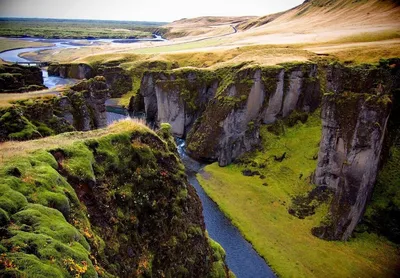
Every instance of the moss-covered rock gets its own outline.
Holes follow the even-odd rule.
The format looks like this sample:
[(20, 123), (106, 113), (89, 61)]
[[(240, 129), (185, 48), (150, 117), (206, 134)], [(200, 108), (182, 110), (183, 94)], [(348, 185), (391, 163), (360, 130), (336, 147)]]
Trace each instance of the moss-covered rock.
[[(0, 259), (0, 276), (98, 277), (228, 277), (228, 270), (224, 263), (224, 252), (209, 241), (205, 231), (200, 201), (193, 188), (187, 181), (183, 166), (180, 162), (168, 125), (163, 125), (158, 135), (142, 125), (127, 120), (111, 127), (109, 132), (104, 131), (91, 133), (86, 139), (77, 139), (83, 136), (76, 133), (77, 140), (71, 140), (75, 135), (62, 135), (52, 140), (47, 149), (12, 158), (0, 166), (0, 217), (1, 225), (0, 244), (2, 252)], [(62, 144), (64, 136), (69, 139), (68, 144)]]
[(104, 78), (100, 77), (96, 77), (92, 79), (83, 81), (75, 85), (62, 96), (47, 97), (41, 98), (21, 100), (16, 101), (11, 107), (4, 108), (0, 108), (0, 121), (1, 125), (0, 134), (0, 141), (15, 140), (28, 140), (52, 135), (75, 130), (81, 130), (85, 131), (107, 126), (105, 102), (107, 97), (108, 91)]
[(43, 84), (43, 79), (41, 69), (38, 67), (26, 67), (18, 65), (12, 65), (2, 64), (0, 67), (0, 92), (11, 93), (32, 91), (39, 90), (46, 88)]

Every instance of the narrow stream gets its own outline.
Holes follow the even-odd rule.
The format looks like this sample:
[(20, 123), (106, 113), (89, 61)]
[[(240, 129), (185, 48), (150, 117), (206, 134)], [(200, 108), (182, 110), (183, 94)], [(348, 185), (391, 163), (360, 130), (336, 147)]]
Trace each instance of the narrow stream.
[(221, 211), (215, 202), (211, 200), (200, 185), (195, 175), (201, 171), (204, 165), (190, 158), (185, 151), (185, 143), (182, 139), (177, 139), (178, 151), (187, 170), (189, 183), (193, 185), (202, 203), (204, 220), (210, 237), (217, 241), (226, 250), (226, 261), (228, 266), (237, 278), (267, 278), (276, 277), (272, 270), (253, 248), (251, 244), (245, 240), (238, 230), (231, 222)]

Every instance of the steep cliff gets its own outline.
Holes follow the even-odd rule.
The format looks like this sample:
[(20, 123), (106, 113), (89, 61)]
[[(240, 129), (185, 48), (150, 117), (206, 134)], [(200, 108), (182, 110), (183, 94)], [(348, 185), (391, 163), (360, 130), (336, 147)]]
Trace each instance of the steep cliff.
[(22, 100), (15, 102), (12, 107), (0, 108), (0, 121), (1, 125), (0, 136), (0, 141), (15, 140), (26, 140), (48, 136), (68, 131), (77, 130), (85, 131), (107, 126), (106, 115), (105, 101), (107, 97), (108, 90), (103, 77), (97, 77), (82, 82), (70, 88), (70, 90), (60, 96)]
[(94, 71), (92, 67), (86, 64), (81, 63), (79, 64), (52, 64), (48, 66), (48, 72), (49, 76), (58, 76), (64, 78), (84, 79), (86, 78), (87, 79), (91, 78), (95, 76)]
[(34, 141), (2, 145), (2, 151), (11, 155), (0, 166), (0, 248), (2, 255), (0, 259), (0, 276), (11, 277), (154, 277), (225, 277), (229, 275), (224, 262), (224, 251), (219, 245), (208, 238), (205, 231), (200, 202), (192, 186), (188, 184), (184, 169), (178, 157), (169, 125), (163, 125), (157, 134), (143, 125), (127, 120), (105, 129), (86, 133), (66, 134)]
[(0, 92), (8, 92), (12, 93), (19, 92), (23, 92), (39, 90), (46, 88), (43, 84), (43, 79), (41, 70), (37, 67), (26, 67), (18, 65), (12, 65), (2, 64), (0, 67)]
[[(392, 138), (395, 128), (386, 129), (389, 116), (396, 117), (391, 111), (392, 99), (399, 87), (399, 59), (390, 59), (375, 65), (345, 66), (338, 63), (314, 63), (283, 64), (271, 67), (262, 67), (241, 65), (217, 69), (211, 72), (192, 69), (169, 71), (151, 71), (144, 74), (142, 81), (140, 94), (144, 99), (144, 105), (148, 120), (154, 122), (170, 122), (175, 136), (186, 137), (187, 150), (193, 158), (210, 161), (218, 161), (220, 166), (224, 166), (260, 145), (259, 126), (265, 124), (269, 125), (268, 129), (279, 135), (282, 123), (292, 127), (298, 121), (306, 122), (309, 114), (321, 106), (323, 129), (318, 157), (318, 164), (313, 180), (319, 186), (310, 196), (320, 196), (318, 203), (328, 200), (329, 192), (334, 192), (329, 215), (324, 223), (312, 230), (313, 234), (321, 238), (347, 240), (363, 215), (374, 186), (380, 165), (386, 160), (382, 158), (381, 152), (384, 147), (392, 153), (395, 143), (385, 144), (385, 134)], [(293, 215), (304, 216), (291, 209)], [(314, 197), (303, 199), (312, 202)], [(314, 209), (302, 208), (312, 213)], [(396, 206), (393, 213), (397, 213)]]
[(259, 133), (259, 124), (271, 124), (278, 120), (291, 116), (293, 112), (299, 113), (315, 111), (320, 102), (319, 85), (316, 64), (286, 64), (281, 66), (271, 67), (264, 67), (238, 68), (229, 70), (219, 84), (217, 94), (209, 103), (205, 111), (188, 134), (187, 141), (188, 150), (194, 158), (209, 160), (218, 160), (220, 166), (225, 166), (244, 153), (259, 145), (260, 140)]
[(278, 119), (289, 117), (293, 111), (304, 112), (312, 112), (317, 108), (320, 102), (319, 85), (316, 64), (287, 64), (275, 67), (247, 67), (241, 64), (237, 66), (218, 69), (214, 71), (193, 69), (180, 69), (172, 71), (151, 71), (144, 73), (141, 85), (140, 94), (143, 98), (147, 120), (154, 123), (167, 122), (171, 124), (175, 136), (183, 138), (187, 136), (188, 151), (194, 158), (211, 161), (218, 160), (221, 166), (229, 164), (234, 159), (245, 152), (250, 150), (259, 143), (258, 127), (262, 123), (272, 124)]
[(326, 186), (334, 190), (334, 197), (331, 205), (329, 221), (321, 226), (312, 230), (313, 234), (322, 238), (347, 240), (350, 236), (365, 211), (366, 204), (371, 195), (376, 178), (381, 157), (381, 153), (392, 101), (392, 92), (398, 85), (395, 81), (398, 71), (399, 64), (395, 61), (389, 66), (368, 66), (346, 67), (337, 64), (327, 68), (326, 73), (327, 86), (322, 109), (323, 130), (317, 168), (315, 174), (315, 181), (317, 185)]
[(185, 136), (190, 129), (194, 122), (203, 112), (209, 100), (214, 97), (218, 84), (216, 76), (211, 72), (206, 70), (186, 69), (171, 71), (155, 71), (145, 72), (141, 81), (140, 94), (143, 98), (147, 121), (157, 124), (164, 122), (168, 122), (172, 127), (172, 131), (174, 135), (181, 138)]
[(322, 238), (347, 240), (362, 217), (374, 186), (378, 172), (385, 135), (387, 131), (387, 124), (390, 114), (393, 94), (399, 87), (399, 68), (400, 64), (398, 60), (392, 60), (387, 64), (382, 64), (378, 66), (367, 66), (345, 67), (337, 64), (326, 68), (326, 79), (327, 83), (322, 112), (323, 131), (318, 159), (318, 164), (315, 174), (315, 181), (317, 185), (326, 186), (334, 190), (334, 197), (332, 202), (328, 221), (312, 231), (314, 235)]
[(97, 64), (91, 66), (87, 64), (82, 63), (76, 64), (51, 64), (48, 68), (48, 72), (50, 76), (59, 76), (63, 78), (83, 79), (87, 79), (91, 78), (95, 76), (105, 76), (105, 81), (109, 89), (109, 96), (115, 98), (120, 97), (132, 89), (132, 78), (131, 74), (123, 69), (119, 66), (119, 62), (115, 63), (109, 62), (111, 63)]

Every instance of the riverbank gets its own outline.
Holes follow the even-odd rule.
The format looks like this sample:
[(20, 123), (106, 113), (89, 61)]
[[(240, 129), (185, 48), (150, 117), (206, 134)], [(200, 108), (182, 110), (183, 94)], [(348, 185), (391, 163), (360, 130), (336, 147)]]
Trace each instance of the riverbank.
[[(309, 183), (310, 177), (316, 166), (316, 161), (312, 158), (318, 151), (318, 144), (321, 132), (321, 124), (317, 112), (304, 124), (298, 124), (292, 128), (285, 128), (285, 133), (278, 136), (267, 131), (265, 127), (262, 131), (264, 151), (252, 153), (244, 159), (249, 165), (232, 165), (221, 168), (216, 163), (206, 166), (203, 172), (197, 176), (200, 183), (206, 192), (218, 205), (224, 213), (240, 231), (279, 276), (286, 277), (395, 277), (399, 266), (400, 257), (396, 246), (384, 238), (375, 234), (359, 233), (347, 242), (330, 242), (319, 239), (311, 235), (310, 229), (318, 225), (322, 218), (326, 213), (327, 207), (323, 205), (317, 209), (315, 215), (301, 220), (288, 213), (292, 197), (307, 192), (313, 188)], [(246, 169), (260, 172), (261, 175), (245, 176), (241, 173)], [(274, 155), (281, 156), (284, 152), (288, 153), (282, 163), (273, 159)]]

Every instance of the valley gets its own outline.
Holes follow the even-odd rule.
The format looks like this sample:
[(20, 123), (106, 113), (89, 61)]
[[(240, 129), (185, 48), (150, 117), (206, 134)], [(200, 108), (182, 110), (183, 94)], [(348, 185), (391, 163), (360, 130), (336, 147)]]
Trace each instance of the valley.
[[(399, 136), (400, 78), (400, 7), (397, 1), (308, 0), (288, 11), (262, 16), (184, 18), (167, 24), (77, 21), (79, 28), (106, 28), (137, 30), (148, 34), (74, 35), (73, 21), (40, 21), (38, 28), (46, 31), (50, 39), (0, 37), (1, 59), (0, 128), (0, 251), (0, 276), (19, 277), (270, 277), (397, 277), (400, 269), (399, 236), (400, 214)], [(42, 62), (42, 68), (12, 64), (18, 61)], [(12, 22), (11, 36), (23, 35), (12, 29), (25, 25), (24, 21)], [(57, 35), (58, 24), (66, 24), (63, 34)], [(5, 27), (1, 21), (0, 34)]]

